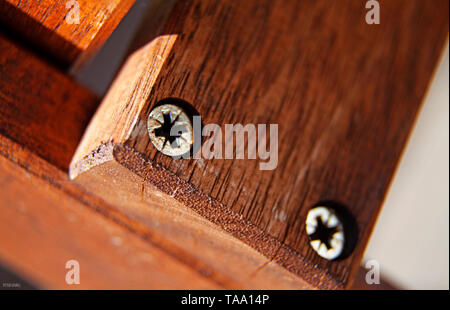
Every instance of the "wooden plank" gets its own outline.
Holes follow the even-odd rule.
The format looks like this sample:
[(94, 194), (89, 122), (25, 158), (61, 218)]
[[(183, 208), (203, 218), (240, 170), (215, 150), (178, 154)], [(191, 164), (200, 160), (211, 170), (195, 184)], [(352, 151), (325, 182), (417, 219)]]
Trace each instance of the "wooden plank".
[[(224, 287), (198, 272), (189, 265), (184, 264), (157, 246), (107, 217), (95, 211), (67, 194), (52, 182), (59, 182), (68, 176), (44, 161), (40, 160), (30, 153), (17, 150), (13, 153), (27, 161), (28, 167), (24, 168), (3, 156), (3, 148), (0, 157), (0, 261), (39, 288), (56, 289), (219, 289)], [(80, 285), (70, 285), (66, 283), (66, 263), (70, 260), (77, 260), (80, 266)], [(14, 143), (1, 138), (3, 147), (7, 144), (11, 147)], [(37, 169), (42, 175), (37, 175)], [(53, 179), (49, 181), (50, 174)]]
[[(240, 241), (235, 239), (203, 219), (190, 210), (174, 213), (171, 207), (180, 210), (173, 198), (151, 195), (152, 191), (144, 195), (151, 201), (152, 216), (148, 216), (148, 206), (141, 201), (141, 183), (129, 183), (113, 193), (133, 205), (141, 214), (133, 218), (122, 215), (119, 206), (110, 206), (97, 197), (98, 193), (90, 194), (69, 181), (66, 171), (71, 157), (97, 102), (95, 97), (60, 72), (2, 36), (0, 36), (0, 184), (1, 242), (0, 256), (6, 263), (44, 287), (65, 288), (64, 277), (64, 265), (59, 270), (53, 267), (68, 260), (68, 256), (80, 257), (85, 265), (88, 279), (81, 288), (251, 288), (312, 288), (308, 285), (277, 265), (271, 265), (268, 259)], [(135, 263), (130, 256), (147, 256), (150, 261)], [(119, 174), (120, 170), (105, 166), (105, 174)], [(30, 259), (28, 254), (39, 250), (39, 254)], [(121, 245), (114, 245), (118, 239), (117, 234), (121, 236)], [(131, 273), (128, 279), (118, 279), (126, 276), (127, 271)], [(160, 268), (153, 278), (150, 273), (159, 268)], [(110, 275), (116, 267), (118, 275)], [(99, 266), (104, 259), (107, 266)], [(131, 174), (129, 170), (122, 168), (126, 173)], [(79, 220), (72, 223), (74, 216)]]
[[(91, 191), (95, 191), (105, 164), (126, 168), (132, 173), (108, 176), (101, 184), (110, 187), (108, 193), (115, 192), (130, 182), (142, 182), (143, 191), (152, 186), (182, 203), (232, 235), (241, 239), (267, 257), (317, 287), (326, 288), (348, 286), (356, 273), (371, 230), (448, 33), (448, 1), (391, 1), (382, 3), (382, 21), (380, 25), (365, 24), (365, 1), (221, 1), (177, 1), (162, 34), (135, 52), (126, 63), (89, 127), (71, 165), (71, 177)], [(181, 98), (191, 104), (200, 114), (204, 123), (227, 124), (279, 124), (278, 167), (273, 170), (259, 171), (258, 160), (174, 160), (159, 153), (149, 140), (146, 124), (150, 110), (159, 100), (171, 97)], [(356, 247), (351, 255), (342, 260), (330, 262), (319, 257), (309, 246), (304, 223), (309, 208), (321, 201), (337, 202), (345, 206), (356, 220), (358, 230)], [(132, 216), (137, 212), (125, 202), (120, 210)], [(114, 204), (118, 196), (105, 194), (104, 198)]]
[[(89, 279), (82, 288), (158, 289), (175, 288), (191, 289), (198, 288), (256, 289), (312, 289), (313, 287), (267, 259), (262, 255), (209, 223), (191, 211), (185, 210), (171, 198), (151, 190), (141, 194), (146, 196), (145, 203), (135, 191), (141, 191), (141, 183), (128, 184), (119, 191), (106, 193), (122, 199), (114, 201), (120, 205), (108, 205), (96, 195), (105, 195), (106, 185), (100, 184), (111, 179), (110, 175), (97, 175), (100, 193), (88, 193), (68, 180), (68, 175), (13, 141), (0, 135), (0, 184), (0, 205), (2, 228), (0, 232), (0, 240), (8, 240), (0, 250), (0, 259), (29, 280), (45, 287), (67, 288), (61, 278), (61, 271), (54, 269), (55, 258), (60, 264), (71, 252), (73, 257), (82, 257), (88, 265)], [(102, 256), (116, 255), (111, 250), (111, 244), (97, 238), (104, 239), (109, 232), (109, 241), (123, 253), (122, 245), (127, 247), (127, 256), (139, 254), (140, 249), (133, 249), (133, 242), (128, 246), (128, 240), (141, 239), (150, 244), (146, 250), (149, 256), (161, 256), (160, 250), (176, 260), (182, 272), (179, 276), (177, 267), (167, 258), (156, 260), (149, 266), (120, 263)], [(116, 267), (120, 270), (119, 277), (125, 277), (127, 268), (132, 268), (129, 278), (107, 285), (110, 281), (110, 274)], [(106, 232), (98, 232), (96, 226), (103, 227), (105, 221), (117, 224), (116, 230), (122, 231), (119, 246), (117, 235), (112, 232), (114, 228), (108, 228)], [(128, 206), (132, 205), (136, 212), (132, 219), (121, 212), (120, 204)], [(184, 271), (186, 266), (207, 280), (200, 280), (195, 276), (186, 281)], [(100, 261), (109, 260), (108, 270), (95, 271)], [(164, 277), (163, 282), (150, 283), (136, 277), (146, 275), (150, 280)], [(106, 166), (103, 173), (116, 175), (121, 172), (111, 166)], [(73, 218), (78, 215), (83, 218), (74, 224), (83, 223), (79, 232), (74, 228)], [(28, 253), (43, 248), (49, 251), (40, 251), (40, 256), (30, 259)], [(154, 278), (147, 272), (155, 268), (161, 268)], [(33, 234), (38, 222), (40, 235)], [(49, 260), (49, 265), (41, 266), (43, 260)], [(172, 287), (168, 285), (170, 277), (174, 278)], [(164, 268), (168, 259), (170, 268)], [(212, 282), (206, 286), (202, 283), (206, 281)], [(11, 239), (12, 231), (15, 239)], [(31, 250), (29, 244), (34, 246)], [(123, 168), (126, 173), (131, 173)]]
[(17, 142), (63, 170), (67, 170), (72, 156), (90, 119), (98, 105), (98, 101), (94, 94), (77, 84), (63, 73), (37, 58), (35, 55), (22, 48), (0, 33), (0, 122), (1, 134)]
[[(37, 2), (32, 0), (0, 0), (0, 22), (12, 32), (31, 44), (39, 50), (60, 62), (64, 67), (73, 64), (78, 57), (83, 56), (78, 62), (82, 62), (88, 58), (101, 46), (131, 7), (135, 0), (100, 0), (95, 1), (83, 0), (46, 0)], [(71, 23), (74, 19), (78, 5), (79, 11), (79, 23)]]
[[(235, 288), (258, 289), (313, 289), (314, 287), (278, 265), (254, 249), (232, 236), (221, 228), (211, 223), (169, 195), (163, 193), (115, 160), (112, 159), (102, 164), (98, 165), (78, 177), (77, 181), (82, 184), (88, 183), (93, 185), (85, 187), (90, 195), (97, 195), (107, 202), (113, 209), (138, 222), (148, 230), (163, 237), (167, 241), (183, 251), (184, 256), (191, 256), (193, 261), (200, 261), (210, 266), (208, 273), (218, 273), (228, 278), (234, 283), (231, 287)], [(217, 216), (221, 215), (223, 221), (229, 220), (231, 224), (239, 220), (234, 217), (217, 213)], [(109, 155), (103, 150), (97, 154)], [(331, 287), (335, 288), (334, 283), (327, 283)]]

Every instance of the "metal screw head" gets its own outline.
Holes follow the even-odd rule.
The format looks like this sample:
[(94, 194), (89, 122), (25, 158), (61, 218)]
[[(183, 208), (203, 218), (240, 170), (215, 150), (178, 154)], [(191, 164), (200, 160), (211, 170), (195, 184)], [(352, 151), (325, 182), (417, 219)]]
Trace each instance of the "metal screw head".
[(346, 240), (345, 239), (344, 226), (340, 218), (332, 208), (321, 206), (316, 206), (309, 211), (306, 220), (306, 231), (309, 237), (311, 247), (315, 250), (318, 255), (328, 260), (333, 260), (339, 257), (343, 252)]
[(193, 128), (191, 120), (187, 113), (181, 107), (171, 104), (164, 104), (153, 108), (149, 115), (147, 122), (148, 133), (151, 141), (155, 148), (164, 154), (170, 156), (180, 156), (189, 152), (193, 143)]

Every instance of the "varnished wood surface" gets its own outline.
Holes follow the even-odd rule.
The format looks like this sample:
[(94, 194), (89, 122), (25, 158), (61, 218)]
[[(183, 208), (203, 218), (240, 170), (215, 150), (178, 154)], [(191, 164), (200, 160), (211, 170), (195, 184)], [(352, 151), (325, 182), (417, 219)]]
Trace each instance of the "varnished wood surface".
[[(41, 288), (64, 288), (181, 289), (246, 288), (311, 289), (310, 285), (276, 264), (271, 264), (268, 259), (242, 242), (233, 238), (187, 208), (183, 209), (174, 199), (148, 187), (143, 193), (141, 182), (124, 183), (118, 191), (108, 192), (110, 179), (126, 177), (130, 180), (139, 178), (120, 165), (107, 165), (100, 167), (105, 175), (97, 174), (97, 188), (90, 193), (70, 182), (67, 174), (68, 162), (80, 139), (97, 103), (96, 97), (53, 67), (1, 34), (0, 39), (0, 153), (0, 242), (0, 261)], [(73, 258), (80, 262), (82, 271), (82, 286), (68, 286), (65, 282), (65, 262)], [(97, 197), (101, 194), (121, 198), (112, 206)], [(133, 218), (120, 210), (121, 205), (132, 205), (136, 212)], [(151, 201), (150, 207), (143, 202), (143, 195)]]
[[(73, 188), (70, 196), (71, 186), (68, 182), (67, 175), (11, 141), (0, 136), (0, 262), (15, 271), (37, 287), (43, 289), (220, 289), (225, 287), (208, 277), (203, 275), (190, 264), (182, 263), (160, 247), (160, 240), (157, 245), (152, 244), (151, 237), (145, 237), (130, 231), (129, 227), (117, 223), (114, 219), (89, 207), (74, 195)], [(80, 266), (80, 284), (70, 285), (66, 283), (66, 263), (70, 260), (77, 260)], [(6, 158), (13, 154), (14, 160)]]
[[(262, 289), (312, 289), (307, 284), (300, 281), (273, 263), (265, 263), (252, 271), (250, 266), (229, 264), (237, 261), (232, 255), (246, 255), (249, 251), (236, 243), (230, 247), (226, 238), (220, 238), (220, 233), (212, 234), (216, 241), (211, 240), (211, 231), (205, 232), (198, 231), (194, 243), (194, 250), (206, 250), (208, 245), (216, 261), (210, 266), (191, 259), (189, 255), (173, 246), (163, 237), (156, 235), (144, 225), (124, 217), (93, 196), (87, 195), (68, 181), (67, 175), (10, 140), (0, 137), (0, 243), (0, 262), (38, 289), (235, 289), (239, 288)], [(80, 285), (69, 285), (65, 282), (66, 272), (65, 263), (74, 258), (80, 263)], [(391, 289), (391, 286), (366, 286), (364, 280), (364, 270), (360, 269), (353, 289)], [(172, 212), (162, 211), (168, 202), (155, 196), (153, 207), (172, 217)], [(182, 214), (173, 223), (185, 222), (186, 215)], [(178, 237), (182, 239), (187, 227), (181, 227)], [(233, 282), (233, 278), (246, 279), (246, 283)], [(254, 267), (261, 263), (257, 260), (247, 262)], [(196, 242), (205, 242), (207, 246), (195, 246)], [(216, 273), (222, 269), (229, 277)], [(184, 243), (194, 236), (184, 237)], [(221, 244), (225, 251), (219, 249)]]
[(67, 0), (45, 0), (41, 1), (29, 0), (1, 0), (0, 5), (0, 23), (12, 33), (24, 40), (31, 43), (33, 47), (41, 51), (50, 58), (54, 59), (64, 66), (72, 64), (81, 56), (80, 62), (88, 58), (95, 52), (108, 37), (136, 0), (98, 0), (94, 1), (84, 0), (77, 0), (79, 8), (79, 24), (71, 24), (66, 21), (72, 7), (66, 8)]
[(361, 266), (360, 266), (355, 276), (352, 284), (349, 289), (354, 290), (396, 290), (401, 288), (383, 276), (383, 273), (380, 277), (378, 285), (377, 283), (368, 284), (366, 279), (366, 275), (369, 270)]
[[(191, 208), (226, 231), (246, 242), (270, 259), (318, 287), (341, 287), (349, 284), (358, 267), (371, 230), (448, 33), (448, 1), (396, 0), (382, 3), (382, 21), (380, 25), (366, 25), (364, 1), (179, 1), (173, 10), (162, 36), (136, 51), (126, 63), (92, 122), (72, 162), (71, 176), (88, 188), (95, 188), (95, 177), (81, 179), (83, 173), (112, 159), (137, 174), (144, 183), (154, 186)], [(149, 111), (156, 102), (167, 97), (176, 97), (185, 100), (198, 110), (204, 123), (231, 124), (279, 123), (279, 165), (274, 171), (260, 171), (256, 160), (173, 160), (157, 152), (149, 141), (145, 125)], [(320, 201), (332, 201), (342, 203), (354, 217), (358, 226), (357, 245), (352, 255), (342, 261), (328, 262), (318, 257), (309, 246), (304, 226), (305, 217), (309, 208)], [(119, 188), (124, 181), (110, 176), (108, 180), (112, 189)], [(135, 214), (133, 210), (124, 205), (124, 212)], [(108, 145), (107, 157), (101, 152)]]
[(0, 33), (0, 134), (17, 142), (34, 153), (44, 158), (63, 170), (67, 170), (72, 156), (80, 140), (85, 129), (98, 104), (98, 99), (89, 91), (83, 88), (61, 72)]
[[(78, 183), (92, 185), (83, 187), (88, 190), (88, 195), (95, 195), (103, 198), (112, 208), (136, 221), (155, 234), (162, 236), (170, 243), (182, 250), (182, 257), (192, 264), (202, 262), (209, 267), (205, 274), (221, 275), (231, 281), (230, 288), (263, 289), (313, 289), (314, 287), (278, 265), (240, 240), (233, 237), (226, 231), (215, 225), (169, 195), (163, 193), (150, 183), (145, 181), (114, 159), (101, 164), (94, 167), (83, 174), (77, 179)], [(217, 216), (222, 215), (224, 221), (237, 219), (215, 212)], [(102, 154), (107, 156), (107, 150), (101, 150)]]

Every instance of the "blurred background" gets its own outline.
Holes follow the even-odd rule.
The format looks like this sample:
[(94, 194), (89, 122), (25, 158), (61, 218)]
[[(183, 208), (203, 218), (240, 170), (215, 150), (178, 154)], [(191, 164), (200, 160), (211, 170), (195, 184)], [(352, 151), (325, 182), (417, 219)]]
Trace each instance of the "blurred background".
[(405, 151), (398, 167), (392, 184), (384, 204), (365, 254), (365, 260), (375, 259), (380, 263), (381, 273), (384, 277), (398, 287), (410, 289), (449, 289), (449, 50), (448, 43), (426, 97)]

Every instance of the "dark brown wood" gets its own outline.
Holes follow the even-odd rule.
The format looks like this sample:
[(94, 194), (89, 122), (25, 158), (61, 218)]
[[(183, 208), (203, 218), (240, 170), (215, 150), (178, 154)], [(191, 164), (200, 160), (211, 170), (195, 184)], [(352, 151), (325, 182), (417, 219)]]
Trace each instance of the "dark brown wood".
[[(109, 181), (111, 174), (127, 176), (128, 181), (133, 177), (129, 170), (112, 165), (103, 167), (105, 176), (97, 181), (99, 192), (89, 193), (69, 181), (67, 173), (68, 164), (98, 101), (94, 96), (57, 70), (0, 34), (0, 185), (0, 242), (0, 260), (40, 287), (49, 288), (118, 288), (126, 289), (203, 288), (253, 289), (272, 288), (284, 289), (289, 288), (304, 289), (312, 287), (277, 265), (270, 265), (265, 257), (211, 224), (173, 199), (149, 188), (144, 193), (140, 182), (123, 183), (119, 191), (108, 192), (109, 187), (100, 183)], [(64, 263), (71, 258), (79, 260), (82, 267), (82, 286), (66, 286)], [(115, 195), (134, 205), (135, 217), (129, 217), (120, 212), (120, 205), (108, 205), (97, 195)], [(141, 200), (144, 195), (151, 203), (151, 208)]]
[(378, 284), (374, 283), (375, 284), (368, 284), (366, 280), (366, 275), (368, 271), (367, 269), (366, 269), (362, 266), (360, 266), (354, 278), (354, 280), (352, 284), (349, 288), (349, 289), (354, 290), (395, 290), (400, 289), (400, 287), (396, 285), (384, 276), (381, 276), (380, 281)]
[[(254, 248), (275, 262), (319, 288), (343, 287), (350, 284), (357, 270), (373, 225), (448, 33), (448, 1), (395, 0), (381, 3), (381, 25), (368, 25), (365, 21), (365, 1), (260, 1), (195, 1), (178, 1), (161, 36), (144, 46), (129, 58), (93, 120), (71, 164), (71, 177), (93, 192), (96, 188), (102, 165), (112, 163), (117, 167), (124, 166), (139, 177), (144, 189), (154, 186)], [(147, 136), (146, 123), (149, 112), (156, 102), (167, 97), (180, 98), (190, 103), (201, 114), (203, 123), (230, 124), (279, 124), (279, 154), (278, 167), (271, 171), (258, 170), (258, 160), (173, 160), (156, 151)], [(356, 248), (349, 257), (341, 261), (329, 262), (317, 256), (309, 246), (304, 223), (307, 210), (320, 201), (332, 201), (345, 205), (356, 220), (358, 228)], [(111, 188), (108, 192), (114, 192), (130, 181), (110, 174), (102, 184)], [(124, 204), (121, 209), (128, 214), (136, 214), (131, 206)], [(103, 196), (114, 204), (118, 197)]]
[(67, 3), (75, 1), (63, 0), (46, 0), (37, 2), (33, 0), (0, 0), (0, 23), (12, 33), (32, 44), (34, 48), (43, 52), (48, 58), (53, 58), (64, 66), (72, 65), (78, 58), (78, 66), (87, 59), (102, 45), (131, 7), (135, 0), (98, 0), (94, 1), (84, 0), (76, 0), (80, 11), (79, 24), (68, 23), (68, 17), (72, 17), (71, 10), (74, 6), (65, 7)]

